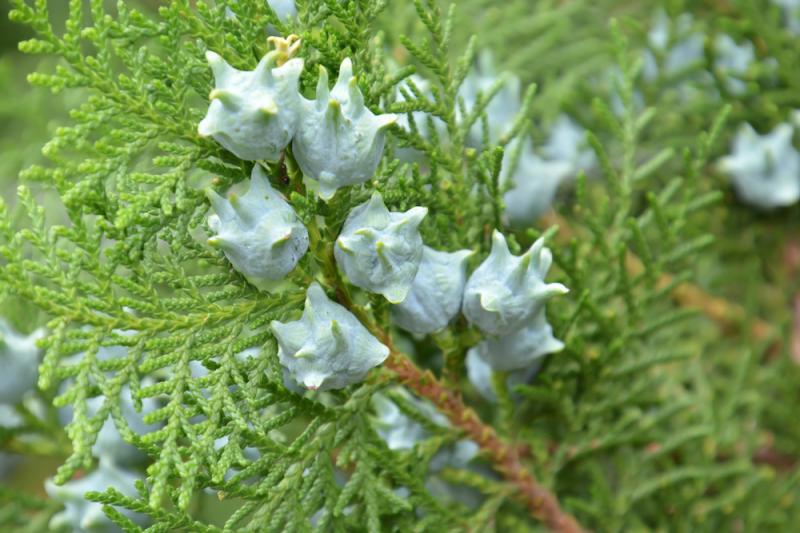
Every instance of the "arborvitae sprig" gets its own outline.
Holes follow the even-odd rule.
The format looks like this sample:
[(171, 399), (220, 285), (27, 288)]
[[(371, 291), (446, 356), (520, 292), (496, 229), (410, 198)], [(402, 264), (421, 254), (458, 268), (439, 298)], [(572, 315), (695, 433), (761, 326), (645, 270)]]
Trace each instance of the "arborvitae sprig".
[[(199, 188), (209, 171), (216, 174), (219, 187), (243, 180), (250, 168), (195, 132), (212, 79), (201, 57), (211, 47), (238, 68), (251, 69), (266, 50), (266, 41), (255, 36), (270, 24), (280, 29), (282, 24), (255, 3), (232, 5), (235, 19), (226, 16), (223, 7), (173, 2), (154, 19), (122, 4), (113, 17), (98, 3), (92, 4), (89, 27), (82, 27), (82, 3), (73, 3), (66, 33), (59, 36), (49, 24), (46, 3), (29, 5), (19, 1), (12, 18), (35, 27), (39, 36), (22, 47), (28, 52), (57, 53), (67, 62), (56, 74), (32, 76), (32, 81), (59, 90), (77, 85), (92, 90), (92, 97), (74, 116), (77, 125), (60, 130), (46, 150), (55, 164), (30, 170), (29, 176), (56, 185), (68, 210), (71, 225), (49, 228), (43, 212), (24, 188), (21, 194), (31, 220), (31, 229), (10, 236), (4, 249), (3, 283), (53, 315), (39, 384), (48, 389), (65, 378), (73, 382), (56, 404), (74, 404), (74, 417), (67, 429), (75, 449), (55, 479), (60, 483), (93, 463), (91, 448), (105, 418), (111, 414), (123, 435), (153, 456), (140, 504), (111, 491), (102, 501), (145, 512), (164, 525), (175, 524), (162, 509), (173, 506), (183, 525), (191, 524), (185, 514), (199, 488), (208, 487), (244, 501), (227, 526), (274, 530), (303, 522), (322, 509), (318, 527), (323, 530), (331, 523), (367, 524), (376, 531), (387, 516), (425, 507), (434, 519), (457, 524), (456, 514), (444, 510), (392, 455), (368, 453), (370, 441), (381, 447), (365, 420), (369, 387), (350, 397), (334, 393), (324, 405), (286, 391), (277, 363), (275, 342), (265, 327), (269, 321), (295, 319), (311, 272), (330, 274), (329, 246), (348, 211), (367, 196), (369, 191), (349, 191), (327, 206), (309, 197), (297, 204), (298, 215), (310, 225), (312, 250), (292, 276), (299, 288), (276, 296), (258, 293), (231, 269), (222, 255), (196, 238), (209, 207)], [(292, 29), (302, 37), (309, 73), (318, 62), (334, 72), (346, 54), (362, 65), (374, 65), (368, 33), (380, 4), (330, 3), (305, 9)], [(115, 401), (124, 385), (129, 385), (134, 399), (155, 398), (164, 406), (145, 417), (161, 427), (141, 437), (129, 431)], [(366, 103), (372, 106), (393, 87), (375, 83), (382, 70), (371, 68), (361, 80)], [(127, 355), (104, 361), (97, 356), (101, 346), (125, 345)], [(270, 167), (272, 175), (292, 178), (294, 163), (288, 159)], [(396, 204), (401, 191), (386, 172), (385, 194)], [(334, 478), (333, 450), (337, 464), (351, 479), (341, 488)], [(90, 417), (87, 398), (104, 395), (107, 402)], [(259, 450), (258, 460), (241, 459), (245, 442)], [(193, 377), (192, 362), (200, 362), (209, 372), (203, 377)], [(408, 486), (410, 494), (402, 501), (390, 487)], [(256, 357), (240, 358), (236, 355), (251, 347), (260, 348)], [(286, 195), (297, 200), (285, 181), (278, 181)], [(227, 480), (221, 476), (232, 466), (240, 471)], [(462, 174), (459, 191), (467, 191), (468, 174)], [(156, 384), (141, 384), (144, 376), (156, 377)], [(222, 437), (229, 437), (220, 449), (213, 444)], [(320, 227), (314, 217), (323, 216), (327, 224)], [(451, 82), (448, 91), (454, 95), (458, 85)], [(114, 334), (121, 329), (132, 333), (124, 337)], [(64, 362), (79, 353), (76, 364)], [(332, 17), (340, 24), (321, 24)]]
[[(717, 222), (723, 182), (707, 163), (721, 155), (732, 129), (723, 125), (728, 115), (766, 128), (785, 116), (799, 79), (782, 47), (796, 48), (785, 32), (774, 31), (777, 9), (760, 11), (744, 0), (731, 2), (719, 18), (696, 16), (693, 28), (767, 42), (758, 48), (760, 69), (777, 56), (778, 75), (759, 69), (739, 96), (704, 92), (678, 107), (685, 80), (709, 67), (712, 56), (682, 73), (648, 82), (640, 75), (639, 51), (613, 27), (614, 47), (603, 46), (610, 32), (600, 16), (612, 7), (650, 19), (650, 8), (635, 2), (510, 2), (488, 12), (486, 0), (465, 0), (447, 10), (428, 0), (391, 4), (378, 0), (297, 1), (298, 17), (280, 20), (265, 1), (168, 1), (155, 12), (130, 4), (71, 1), (65, 30), (52, 23), (46, 0), (15, 0), (11, 17), (36, 32), (22, 50), (59, 57), (59, 66), (30, 76), (32, 83), (58, 91), (78, 89), (87, 97), (44, 148), (50, 163), (32, 167), (24, 176), (58, 190), (68, 221), (44, 208), (29, 187), (20, 187), (21, 222), (0, 202), (0, 293), (33, 302), (49, 318), (39, 381), (45, 399), (74, 409), (66, 460), (55, 478), (60, 483), (95, 464), (94, 443), (109, 415), (123, 437), (149, 456), (135, 496), (112, 489), (87, 495), (124, 529), (137, 530), (122, 510), (148, 515), (157, 530), (337, 531), (342, 530), (532, 530), (544, 523), (554, 529), (669, 529), (677, 516), (692, 529), (726, 530), (741, 526), (738, 509), (753, 529), (788, 527), (798, 516), (796, 464), (783, 471), (763, 468), (759, 453), (769, 430), (780, 449), (796, 455), (800, 446), (790, 425), (798, 375), (785, 362), (762, 370), (763, 338), (727, 337), (670, 297), (699, 270), (700, 284), (714, 289), (733, 272), (722, 260), (742, 260), (753, 280), (761, 267), (774, 275), (780, 262), (745, 255), (744, 247), (770, 239), (748, 228), (742, 241), (711, 250), (711, 235), (740, 217), (757, 226), (726, 202), (726, 217)], [(332, 250), (350, 211), (379, 191), (389, 209), (400, 213), (422, 205), (431, 212), (420, 227), (423, 243), (440, 251), (471, 250), (470, 272), (488, 255), (493, 230), (502, 228), (504, 150), (529, 133), (537, 150), (564, 107), (590, 130), (599, 181), (582, 176), (538, 229), (504, 231), (513, 255), (544, 236), (556, 260), (547, 282), (563, 282), (572, 292), (548, 305), (548, 317), (566, 349), (545, 359), (534, 382), (512, 387), (505, 372), (492, 377), (497, 403), (486, 402), (467, 380), (463, 358), (484, 336), (460, 316), (442, 331), (419, 339), (401, 333), (391, 321), (391, 307), (383, 298), (346, 282)], [(207, 246), (209, 206), (203, 189), (238, 190), (254, 168), (196, 132), (214, 82), (204, 56), (211, 49), (236, 68), (250, 71), (269, 50), (268, 33), (300, 36), (303, 96), (312, 97), (321, 65), (334, 76), (345, 58), (352, 58), (364, 103), (371, 112), (406, 114), (409, 126), (388, 128), (385, 153), (372, 179), (339, 189), (327, 202), (308, 189), (290, 148), (264, 168), (272, 186), (283, 194), (309, 233), (309, 248), (276, 294), (256, 291), (219, 250)], [(315, 281), (391, 351), (384, 364), (361, 383), (336, 391), (307, 392), (285, 379), (269, 323), (299, 320), (307, 289)], [(519, 114), (498, 140), (491, 135), (490, 103), (504, 86), (501, 78), (471, 103), (459, 92), (480, 51), (488, 48), (528, 86)], [(412, 449), (391, 451), (374, 426), (373, 396), (387, 393), (403, 415), (426, 430)], [(741, 283), (722, 292), (747, 296), (733, 323), (764, 307), (782, 308), (774, 290)], [(127, 423), (119, 398), (128, 389), (135, 406), (154, 399), (160, 407), (144, 417), (155, 429), (139, 436)], [(12, 528), (29, 512), (42, 524), (57, 508), (4, 492)], [(480, 455), (469, 465), (430, 466), (464, 438), (477, 444)], [(391, 391), (399, 385), (428, 401), (449, 423), (433, 423), (428, 408)], [(58, 442), (59, 428), (28, 413), (30, 427)], [(625, 33), (644, 44), (647, 27), (624, 18)], [(475, 12), (495, 31), (475, 31)], [(413, 164), (398, 159), (405, 150), (415, 150)], [(110, 347), (123, 347), (117, 357), (102, 356)], [(619, 77), (601, 76), (616, 64)]]

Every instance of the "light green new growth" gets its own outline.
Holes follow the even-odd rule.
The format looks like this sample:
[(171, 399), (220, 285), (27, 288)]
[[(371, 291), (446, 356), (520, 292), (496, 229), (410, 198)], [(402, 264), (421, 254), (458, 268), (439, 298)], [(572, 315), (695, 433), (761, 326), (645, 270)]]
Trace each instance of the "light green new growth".
[[(727, 183), (709, 163), (724, 154), (732, 133), (724, 124), (755, 120), (778, 123), (787, 101), (800, 108), (800, 76), (792, 65), (800, 44), (774, 30), (779, 9), (762, 13), (748, 0), (730, 1), (737, 14), (703, 19), (709, 34), (725, 29), (740, 41), (754, 29), (768, 51), (781, 65), (772, 83), (756, 66), (745, 92), (732, 100), (717, 72), (710, 74), (719, 90), (679, 104), (674, 73), (645, 83), (638, 51), (653, 7), (641, 2), (528, 0), (465, 0), (444, 8), (433, 0), (297, 0), (297, 16), (279, 18), (264, 0), (158, 2), (158, 9), (137, 3), (71, 0), (65, 27), (52, 23), (48, 0), (12, 0), (11, 19), (35, 32), (20, 50), (59, 58), (57, 65), (29, 75), (30, 83), (57, 93), (79, 90), (84, 99), (42, 149), (48, 161), (25, 170), (17, 201), (0, 198), (0, 302), (23, 300), (36, 307), (47, 330), (38, 384), (42, 398), (74, 410), (66, 430), (18, 405), (37, 438), (21, 439), (17, 430), (0, 430), (0, 447), (64, 458), (53, 482), (59, 486), (97, 466), (92, 447), (109, 415), (123, 439), (147, 455), (134, 495), (129, 487), (89, 493), (111, 520), (129, 532), (143, 530), (129, 512), (146, 516), (154, 531), (579, 531), (671, 530), (677, 520), (687, 531), (784, 530), (800, 520), (798, 465), (782, 470), (758, 460), (768, 434), (790, 455), (800, 453), (800, 429), (792, 423), (800, 378), (787, 364), (761, 367), (764, 339), (728, 335), (669, 297), (681, 283), (691, 279), (745, 305), (747, 315), (785, 306), (748, 280), (769, 260), (752, 255), (753, 243), (774, 237), (751, 229), (712, 250), (712, 234), (736, 227), (733, 201), (719, 207)], [(392, 305), (383, 297), (348, 283), (333, 254), (347, 215), (378, 193), (391, 212), (428, 209), (419, 229), (423, 244), (441, 252), (469, 251), (467, 277), (489, 256), (496, 229), (514, 257), (547, 244), (554, 262), (543, 283), (570, 292), (547, 302), (547, 318), (564, 349), (543, 359), (536, 380), (509, 388), (508, 372), (493, 373), (494, 402), (486, 401), (467, 379), (465, 356), (486, 334), (460, 314), (432, 335), (412, 337), (392, 323)], [(205, 55), (212, 50), (238, 71), (252, 71), (272, 49), (269, 34), (299, 36), (300, 94), (312, 98), (321, 66), (334, 76), (347, 57), (357, 69), (356, 85), (370, 114), (403, 116), (406, 120), (385, 128), (386, 145), (374, 176), (341, 187), (325, 202), (308, 186), (290, 147), (263, 162), (244, 161), (199, 131), (215, 81)], [(293, 259), (280, 291), (261, 292), (233, 267), (222, 250), (207, 245), (208, 190), (236, 190), (262, 162), (271, 187), (284, 196), (308, 233), (308, 253)], [(298, 322), (312, 284), (360, 323), (387, 359), (364, 378), (338, 390), (308, 391), (286, 382), (272, 325)], [(549, 136), (539, 125), (553, 123), (564, 109), (585, 128), (597, 159), (596, 180), (581, 172), (547, 219), (525, 230), (504, 228), (503, 150), (529, 135), (537, 149)], [(500, 82), (466, 103), (458, 91), (483, 50), (491, 50), (500, 70), (520, 75), (524, 97), (517, 117), (496, 136), (487, 110)], [(43, 528), (61, 506), (0, 487), (0, 506), (9, 503), (0, 528)], [(375, 426), (374, 394), (389, 394), (398, 412), (425, 435), (409, 449), (391, 450)], [(432, 460), (466, 439), (478, 446), (477, 458), (446, 465), (429, 484)], [(154, 400), (159, 407), (143, 415), (150, 430), (140, 435), (126, 422), (120, 393), (129, 391), (137, 408)], [(395, 386), (425, 400), (448, 424), (434, 423), (422, 403), (391, 392)], [(56, 192), (64, 209), (52, 209), (36, 195), (40, 184)], [(621, 23), (605, 23), (610, 12), (620, 13)], [(125, 347), (103, 358), (103, 347)], [(429, 84), (408, 83), (414, 73)]]

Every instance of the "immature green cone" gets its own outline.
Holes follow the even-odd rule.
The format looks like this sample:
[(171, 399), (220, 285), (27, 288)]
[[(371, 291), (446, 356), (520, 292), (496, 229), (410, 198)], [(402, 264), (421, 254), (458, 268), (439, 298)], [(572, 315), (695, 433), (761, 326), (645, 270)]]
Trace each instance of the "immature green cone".
[(334, 252), (337, 263), (352, 284), (369, 291), (383, 295), (390, 303), (400, 303), (406, 298), (419, 267), (423, 254), (423, 243), (418, 228), (428, 210), (423, 207), (415, 207), (406, 212), (389, 212), (379, 193), (374, 193), (370, 200), (354, 208), (348, 217), (334, 247)]
[(474, 253), (468, 249), (451, 253), (438, 251), (424, 245), (422, 260), (409, 292), (404, 300), (392, 308), (392, 319), (397, 326), (407, 331), (422, 335), (429, 334), (444, 328), (460, 311), (466, 277), (466, 260)]
[(543, 239), (537, 240), (527, 252), (521, 256), (515, 256), (510, 253), (504, 236), (500, 232), (494, 231), (491, 254), (472, 274), (466, 285), (462, 311), (468, 320), (488, 335), (505, 335), (521, 328), (542, 309), (546, 301), (552, 296), (568, 292), (567, 288), (558, 283), (545, 283), (544, 279), (552, 263), (552, 257), (549, 249), (545, 248)]
[[(404, 413), (392, 399), (380, 392), (370, 398), (376, 415), (371, 418), (372, 426), (390, 450), (410, 450), (431, 437), (430, 431), (417, 421)], [(430, 461), (429, 468), (430, 473), (436, 472), (446, 467), (463, 468), (478, 454), (479, 447), (473, 440), (463, 439), (450, 445), (441, 447)], [(395, 393), (403, 397), (405, 401), (432, 424), (445, 428), (452, 427), (448, 419), (431, 404), (412, 395), (405, 388), (395, 387)]]
[(489, 337), (472, 349), (484, 361), (495, 371), (506, 371), (519, 370), (529, 367), (543, 356), (560, 351), (564, 348), (564, 344), (553, 336), (552, 328), (547, 321), (543, 310), (540, 310), (529, 322), (519, 329), (506, 334), (495, 337)]
[(737, 195), (744, 202), (759, 209), (770, 210), (791, 205), (800, 200), (800, 153), (793, 145), (794, 126), (788, 123), (781, 123), (769, 133), (760, 136), (748, 123), (742, 125), (732, 143), (732, 153), (719, 161), (718, 166), (724, 172), (730, 175)]
[[(481, 357), (482, 350), (480, 345), (468, 350), (465, 362), (465, 367), (468, 379), (479, 394), (486, 400), (492, 403), (498, 403), (497, 393), (495, 389), (494, 368)], [(544, 354), (533, 359), (526, 367), (507, 372), (506, 385), (509, 391), (513, 391), (516, 386), (530, 382), (539, 373)]]
[(315, 101), (303, 100), (303, 112), (299, 128), (292, 145), (293, 153), (301, 169), (306, 176), (318, 182), (320, 198), (330, 199), (340, 187), (366, 182), (373, 177), (382, 156), (385, 138), (384, 129), (396, 122), (397, 117), (391, 114), (375, 115), (364, 105), (364, 100), (352, 70), (352, 64), (349, 58), (342, 61), (337, 82), (331, 92), (328, 87), (328, 73), (321, 67)]
[(319, 284), (313, 282), (307, 291), (304, 311), (301, 320), (287, 323), (272, 321), (271, 327), (279, 346), (278, 356), (281, 363), (295, 382), (310, 390), (320, 390), (339, 389), (363, 380), (369, 370), (381, 364), (389, 354), (389, 348), (378, 341), (349, 310), (329, 299)]
[(211, 103), (206, 116), (199, 124), (198, 131), (201, 136), (211, 136), (225, 148), (241, 159), (248, 160), (277, 160), (296, 132), (300, 114), (301, 99), (298, 87), (300, 74), (303, 68), (303, 60), (299, 58), (290, 59), (278, 67), (279, 62), (286, 58), (286, 50), (280, 49), (266, 54), (253, 71), (240, 71), (230, 66), (216, 53), (210, 51), (205, 54), (215, 76), (215, 89), (210, 92)]
[(270, 283), (283, 279), (291, 271), (306, 252), (309, 244), (307, 230), (285, 199), (271, 186), (263, 168), (257, 164), (253, 168), (248, 192), (240, 197), (232, 195), (226, 200), (209, 189), (208, 195), (215, 212), (208, 220), (209, 227), (216, 234), (208, 240), (209, 244), (221, 248), (236, 270), (242, 273), (251, 283), (260, 288), (268, 288)]

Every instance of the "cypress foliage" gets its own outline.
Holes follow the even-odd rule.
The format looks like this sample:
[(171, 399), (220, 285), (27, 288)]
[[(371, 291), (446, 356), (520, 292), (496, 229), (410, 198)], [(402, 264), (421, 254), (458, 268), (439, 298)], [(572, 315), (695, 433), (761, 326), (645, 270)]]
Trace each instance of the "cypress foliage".
[[(11, 20), (31, 32), (19, 50), (46, 58), (27, 78), (33, 86), (9, 116), (28, 121), (48, 88), (53, 117), (63, 116), (37, 156), (23, 142), (16, 154), (32, 165), (21, 173), (16, 197), (0, 188), (0, 312), (25, 333), (45, 327), (37, 390), (12, 408), (17, 423), (0, 422), (0, 450), (58, 461), (53, 483), (66, 486), (98, 467), (95, 445), (109, 418), (122, 439), (142, 451), (135, 493), (102, 486), (84, 496), (125, 531), (650, 531), (788, 531), (799, 522), (800, 360), (791, 341), (798, 298), (798, 206), (763, 212), (740, 202), (718, 162), (727, 153), (741, 123), (764, 133), (792, 120), (800, 106), (799, 39), (791, 24), (799, 18), (777, 4), (750, 0), (664, 2), (662, 16), (651, 3), (632, 0), (462, 0), (451, 5), (433, 0), (296, 0), (297, 16), (280, 16), (261, 0), (70, 1), (62, 21), (48, 0), (12, 0)], [(394, 324), (392, 302), (348, 282), (333, 250), (348, 215), (377, 192), (391, 213), (428, 208), (418, 230), (425, 245), (442, 252), (463, 252), (469, 274), (490, 254), (494, 229), (503, 231), (511, 253), (517, 257), (543, 238), (554, 260), (545, 282), (566, 285), (570, 293), (547, 299), (546, 318), (564, 349), (536, 361), (538, 372), (494, 372), (486, 381), (494, 401), (468, 376), (467, 352), (487, 337), (461, 315), (431, 335), (411, 335)], [(211, 50), (236, 69), (251, 72), (276, 45), (304, 60), (298, 91), (308, 100), (316, 96), (321, 66), (335, 79), (341, 65), (351, 63), (367, 117), (396, 114), (399, 121), (380, 125), (385, 144), (372, 179), (344, 185), (323, 200), (287, 146), (276, 161), (244, 161), (198, 130), (216, 83), (205, 56)], [(208, 245), (209, 191), (243, 193), (256, 164), (308, 231), (308, 250), (279, 285), (257, 288), (232, 266), (222, 249)], [(390, 353), (363, 381), (340, 389), (308, 391), (287, 377), (270, 324), (300, 321), (312, 283), (365, 327), (357, 332)], [(530, 227), (508, 227), (504, 199), (528, 141), (538, 157), (562, 114), (579, 123), (592, 165), (573, 168), (549, 211)], [(42, 531), (63, 505), (0, 482), (0, 529)], [(740, 70), (721, 60), (720, 35), (753, 46), (752, 62)], [(495, 77), (470, 96), (476, 70), (492, 61)], [(290, 52), (269, 36), (298, 36)], [(58, 418), (66, 408), (73, 414), (64, 428)], [(666, 20), (666, 42), (653, 33)], [(336, 321), (327, 336), (342, 340)]]

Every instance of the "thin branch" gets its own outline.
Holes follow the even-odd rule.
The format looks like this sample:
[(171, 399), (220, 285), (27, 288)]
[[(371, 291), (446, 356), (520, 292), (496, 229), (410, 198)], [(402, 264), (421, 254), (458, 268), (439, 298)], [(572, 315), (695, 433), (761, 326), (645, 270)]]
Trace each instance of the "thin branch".
[(464, 431), (466, 435), (478, 445), (492, 463), (495, 469), (512, 485), (517, 489), (519, 498), (533, 517), (542, 521), (552, 530), (562, 533), (578, 533), (584, 531), (576, 519), (562, 509), (556, 497), (541, 485), (521, 462), (517, 448), (503, 440), (492, 427), (485, 424), (472, 409), (466, 406), (458, 392), (445, 386), (428, 370), (422, 370), (412, 363), (410, 359), (395, 349), (388, 335), (384, 334), (380, 338), (392, 351), (385, 365), (396, 374), (402, 384), (433, 403), (445, 414), (452, 424)]

